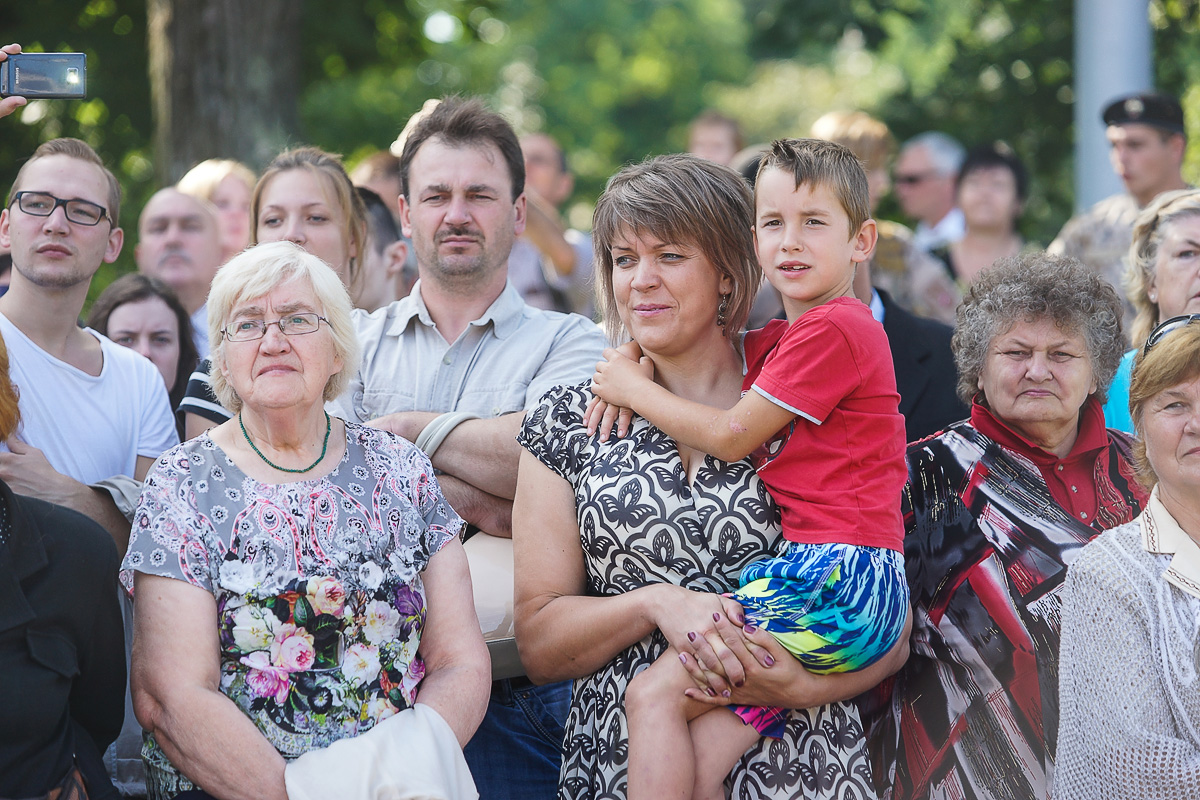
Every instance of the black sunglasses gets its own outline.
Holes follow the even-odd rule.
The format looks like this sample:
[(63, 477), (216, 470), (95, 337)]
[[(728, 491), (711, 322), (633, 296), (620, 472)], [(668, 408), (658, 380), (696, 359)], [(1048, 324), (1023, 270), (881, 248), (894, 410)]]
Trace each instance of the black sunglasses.
[(1143, 357), (1165, 336), (1171, 332), (1180, 328), (1185, 327), (1195, 322), (1200, 322), (1200, 314), (1177, 316), (1169, 319), (1155, 327), (1146, 340), (1142, 353)]

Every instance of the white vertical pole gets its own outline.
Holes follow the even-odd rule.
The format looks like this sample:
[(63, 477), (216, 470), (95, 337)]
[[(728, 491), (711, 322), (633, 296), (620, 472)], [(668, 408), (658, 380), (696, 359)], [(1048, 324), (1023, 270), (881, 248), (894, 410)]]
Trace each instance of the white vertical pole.
[(1152, 64), (1152, 42), (1147, 0), (1075, 0), (1075, 86), (1074, 117), (1076, 142), (1075, 165), (1075, 202), (1077, 211), (1123, 189), (1109, 162), (1108, 147), (1100, 114), (1110, 101), (1121, 95), (1150, 90), (1154, 87)]

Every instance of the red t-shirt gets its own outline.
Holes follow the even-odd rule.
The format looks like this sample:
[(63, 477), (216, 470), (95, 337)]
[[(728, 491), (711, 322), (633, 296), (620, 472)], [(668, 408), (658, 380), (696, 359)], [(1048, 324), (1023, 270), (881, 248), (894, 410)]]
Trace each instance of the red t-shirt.
[(781, 511), (783, 533), (789, 541), (814, 544), (842, 543), (903, 551), (902, 490), (907, 478), (904, 419), (898, 411), (899, 398), (887, 336), (866, 305), (853, 298), (836, 298), (803, 314), (793, 325), (779, 319), (745, 336), (745, 351), (748, 370), (743, 385), (798, 416), (751, 455), (754, 464)]

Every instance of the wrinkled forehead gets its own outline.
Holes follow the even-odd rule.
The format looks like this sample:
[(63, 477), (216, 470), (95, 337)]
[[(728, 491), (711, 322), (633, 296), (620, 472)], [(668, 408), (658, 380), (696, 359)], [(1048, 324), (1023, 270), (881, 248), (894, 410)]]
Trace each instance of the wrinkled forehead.
[(259, 281), (251, 281), (247, 290), (234, 301), (229, 315), (230, 319), (244, 317), (262, 317), (266, 315), (299, 312), (321, 312), (323, 307), (310, 280), (305, 275), (292, 275), (272, 287), (263, 287)]
[(489, 140), (469, 141), (450, 141), (436, 135), (423, 143), (414, 156), (409, 168), (409, 181), (410, 191), (420, 191), (431, 186), (448, 187), (486, 186), (507, 196), (511, 195), (513, 181), (506, 162), (498, 146)]
[(205, 226), (215, 226), (215, 219), (209, 206), (198, 199), (174, 189), (162, 189), (150, 198), (142, 212), (139, 227), (144, 228), (150, 220), (198, 218)]
[(1040, 314), (1032, 315), (1025, 314), (1014, 317), (997, 319), (991, 341), (993, 345), (1004, 342), (1018, 342), (1029, 345), (1040, 345), (1056, 346), (1071, 345), (1081, 348), (1089, 355), (1086, 331), (1067, 320), (1060, 320), (1048, 314)]

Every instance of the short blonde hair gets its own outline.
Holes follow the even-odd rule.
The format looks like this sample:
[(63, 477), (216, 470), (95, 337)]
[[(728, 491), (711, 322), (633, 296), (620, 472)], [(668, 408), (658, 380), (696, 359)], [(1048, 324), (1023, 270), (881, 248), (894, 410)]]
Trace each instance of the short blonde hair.
[(230, 159), (209, 159), (194, 165), (178, 182), (175, 188), (181, 192), (211, 203), (217, 188), (224, 179), (231, 176), (243, 183), (247, 189), (252, 191), (256, 182), (256, 176), (251, 169), (238, 161)]
[(120, 226), (121, 189), (118, 180), (91, 146), (81, 140), (68, 137), (62, 137), (45, 142), (38, 147), (30, 158), (21, 166), (10, 189), (9, 203), (21, 187), (26, 170), (38, 159), (58, 155), (66, 156), (98, 167), (103, 175), (107, 186), (107, 201), (106, 212), (111, 225), (114, 229)]
[(1171, 331), (1147, 353), (1139, 352), (1135, 359), (1129, 391), (1130, 413), (1138, 436), (1133, 445), (1134, 466), (1139, 482), (1149, 490), (1159, 481), (1147, 457), (1144, 430), (1145, 409), (1148, 402), (1162, 391), (1192, 380), (1200, 375), (1200, 321)]
[(810, 132), (813, 138), (835, 142), (849, 149), (863, 164), (867, 171), (886, 169), (896, 150), (896, 142), (886, 124), (862, 111), (831, 111), (813, 122)]
[(256, 245), (235, 256), (217, 271), (208, 298), (208, 332), (212, 361), (210, 377), (213, 392), (224, 407), (236, 414), (242, 407), (242, 400), (228, 383), (221, 368), (224, 363), (227, 343), (223, 333), (234, 308), (242, 301), (264, 296), (276, 288), (294, 280), (305, 280), (311, 287), (323, 310), (333, 341), (335, 354), (343, 363), (342, 369), (329, 377), (322, 396), (327, 402), (340, 396), (358, 367), (360, 348), (352, 322), (352, 306), (348, 291), (331, 267), (292, 242), (281, 241)]
[(1200, 188), (1165, 192), (1157, 196), (1138, 216), (1134, 226), (1125, 283), (1129, 298), (1135, 309), (1136, 315), (1131, 327), (1131, 339), (1135, 347), (1140, 346), (1159, 323), (1160, 311), (1159, 302), (1150, 300), (1149, 290), (1154, 278), (1160, 246), (1167, 227), (1181, 218), (1200, 214)]

